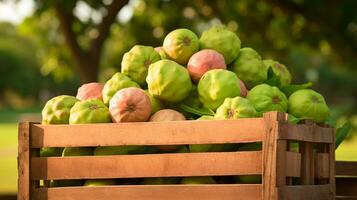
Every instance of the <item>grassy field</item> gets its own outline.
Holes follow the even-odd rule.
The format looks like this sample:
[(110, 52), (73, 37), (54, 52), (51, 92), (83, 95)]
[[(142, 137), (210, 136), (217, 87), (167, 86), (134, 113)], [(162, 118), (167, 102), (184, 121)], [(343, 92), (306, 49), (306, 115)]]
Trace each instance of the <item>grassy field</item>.
[[(0, 124), (0, 178), (0, 194), (9, 193), (16, 193), (17, 181), (17, 165), (16, 161), (17, 151), (17, 124)], [(336, 160), (350, 160), (357, 161), (357, 137), (353, 140), (344, 142), (339, 148), (336, 152)]]

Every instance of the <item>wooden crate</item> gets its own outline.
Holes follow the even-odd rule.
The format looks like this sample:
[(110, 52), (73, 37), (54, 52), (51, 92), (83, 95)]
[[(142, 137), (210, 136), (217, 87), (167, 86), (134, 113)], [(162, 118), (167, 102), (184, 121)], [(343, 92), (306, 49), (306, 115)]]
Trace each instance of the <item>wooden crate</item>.
[(357, 162), (345, 161), (339, 161), (337, 162), (336, 163), (336, 194), (337, 198), (335, 199), (342, 199), (346, 200), (351, 199), (357, 199)]
[[(19, 129), (19, 150), (18, 163), (19, 178), (18, 199), (25, 200), (33, 199), (40, 200), (88, 200), (115, 199), (136, 200), (140, 199), (171, 200), (191, 200), (208, 199), (231, 200), (235, 199), (254, 200), (268, 200), (283, 199), (302, 200), (335, 199), (335, 178), (334, 129), (310, 123), (295, 125), (287, 122), (285, 113), (271, 112), (266, 114), (261, 118), (254, 118), (234, 120), (210, 121), (143, 122), (137, 123), (74, 125), (42, 125), (31, 123), (21, 123)], [(216, 152), (194, 153), (174, 153), (106, 156), (68, 157), (53, 157), (49, 158), (39, 157), (39, 149), (43, 147), (73, 147), (96, 146), (143, 145), (213, 144), (230, 143), (248, 143), (250, 142), (262, 142), (263, 146), (262, 151)], [(41, 180), (118, 178), (151, 177), (223, 176), (233, 175), (262, 175), (262, 184), (214, 184), (192, 185), (126, 185), (91, 187), (62, 187), (52, 188), (38, 185)], [(291, 142), (299, 143), (298, 151), (290, 149)]]

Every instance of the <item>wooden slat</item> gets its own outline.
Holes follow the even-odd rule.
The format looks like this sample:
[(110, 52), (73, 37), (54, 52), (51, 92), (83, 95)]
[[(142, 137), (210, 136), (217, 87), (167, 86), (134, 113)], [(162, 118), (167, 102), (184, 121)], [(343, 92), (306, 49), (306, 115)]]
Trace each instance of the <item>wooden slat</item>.
[(31, 195), (30, 192), (30, 164), (29, 166), (30, 160), (30, 125), (28, 122), (24, 122), (19, 124), (18, 137), (18, 200), (29, 200)]
[(293, 124), (286, 122), (279, 122), (280, 129), (278, 137), (280, 139), (311, 142), (322, 143), (334, 143), (333, 137), (334, 131), (334, 129), (332, 128), (321, 127), (316, 125), (297, 124)]
[(331, 200), (335, 198), (334, 194), (330, 192), (330, 185), (326, 184), (328, 185), (311, 185), (291, 186), (287, 186), (278, 188), (279, 198), (279, 199), (286, 200)]
[(300, 177), (301, 163), (301, 154), (296, 152), (286, 152), (286, 176), (289, 177)]
[(357, 162), (349, 161), (337, 161), (336, 164), (336, 175), (339, 176), (357, 176)]
[(329, 154), (327, 153), (319, 153), (315, 154), (315, 178), (321, 179), (322, 178), (329, 178), (330, 176), (330, 167)]
[(299, 145), (299, 150), (301, 154), (301, 184), (304, 185), (313, 185), (315, 176), (314, 173), (314, 160), (313, 143), (307, 142), (301, 142)]
[(336, 179), (336, 195), (339, 196), (357, 196), (357, 177), (354, 178), (338, 177)]
[(136, 145), (158, 145), (163, 144), (170, 145), (181, 144), (228, 143), (253, 142), (262, 141), (263, 134), (265, 130), (263, 118), (248, 118), (250, 119), (228, 120), (196, 121), (155, 122), (124, 123), (100, 124), (70, 125), (32, 125), (31, 147), (36, 148), (46, 147), (97, 146)]
[(113, 186), (91, 187), (72, 187), (40, 189), (36, 190), (33, 195), (34, 196), (33, 200), (105, 200), (112, 199), (135, 200), (202, 200), (200, 199), (209, 200), (261, 200), (261, 185), (248, 184), (244, 185), (232, 184), (225, 184), (223, 185), (152, 185), (124, 186)]
[(200, 176), (223, 175), (250, 175), (262, 173), (262, 152), (258, 151), (245, 152), (233, 152), (211, 153), (192, 153), (170, 154), (133, 155), (107, 156), (73, 157), (55, 158), (57, 157), (47, 158), (33, 158), (31, 162), (33, 169), (31, 172), (31, 178), (35, 180), (45, 179), (49, 180), (66, 179), (124, 178), (139, 177), (159, 177), (182, 176)]
[[(335, 142), (332, 143), (328, 145), (329, 159), (329, 170), (330, 172), (329, 177), (330, 193), (332, 193), (335, 197), (336, 195), (336, 182), (335, 178), (336, 174), (335, 163)], [(333, 137), (333, 141), (335, 141), (335, 131), (334, 129)]]

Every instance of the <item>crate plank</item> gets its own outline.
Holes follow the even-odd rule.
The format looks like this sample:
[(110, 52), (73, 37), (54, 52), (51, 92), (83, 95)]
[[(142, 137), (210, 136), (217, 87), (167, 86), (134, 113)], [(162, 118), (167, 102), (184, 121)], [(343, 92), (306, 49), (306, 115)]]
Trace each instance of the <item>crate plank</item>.
[(336, 180), (336, 195), (339, 196), (357, 196), (357, 177), (337, 177)]
[(314, 177), (315, 179), (314, 171), (315, 167), (314, 166), (314, 160), (313, 143), (307, 142), (301, 142), (299, 145), (299, 150), (301, 154), (301, 184), (304, 185), (313, 185), (314, 183)]
[(299, 141), (311, 142), (322, 143), (334, 143), (333, 134), (334, 130), (333, 128), (321, 127), (314, 124), (293, 124), (286, 122), (280, 122), (279, 124), (280, 130), (278, 134), (278, 139), (290, 140)]
[(324, 178), (328, 178), (330, 177), (329, 158), (329, 154), (327, 153), (317, 153), (315, 156), (315, 178), (321, 179)]
[(357, 162), (349, 161), (337, 161), (336, 164), (336, 175), (339, 176), (357, 176)]
[(330, 192), (330, 185), (326, 184), (327, 185), (309, 185), (291, 186), (279, 187), (278, 189), (279, 199), (300, 200), (315, 200), (319, 199), (324, 200), (331, 200), (335, 198), (334, 194)]
[(300, 177), (301, 158), (301, 154), (296, 152), (288, 152), (290, 151), (286, 152), (286, 176), (289, 177)]
[(94, 146), (136, 145), (157, 145), (164, 144), (168, 145), (183, 144), (228, 143), (251, 142), (257, 142), (262, 141), (265, 126), (262, 118), (248, 118), (250, 119), (229, 120), (197, 121), (153, 122), (125, 123), (73, 125), (32, 125), (31, 144), (31, 148), (51, 147)]
[(19, 124), (18, 131), (18, 142), (19, 140), (18, 149), (18, 200), (29, 200), (31, 195), (30, 190), (30, 164), (29, 166), (30, 160), (30, 131), (29, 133), (30, 127), (30, 123), (26, 122), (24, 122)]
[(200, 176), (223, 175), (249, 175), (262, 173), (262, 152), (258, 151), (250, 152), (232, 152), (210, 153), (191, 153), (169, 154), (133, 155), (72, 157), (32, 158), (31, 163), (33, 167), (31, 171), (31, 178), (35, 180), (39, 180), (43, 179), (48, 180), (66, 179), (115, 178), (145, 177), (159, 177), (182, 176)]
[(261, 185), (249, 184), (244, 185), (234, 184), (225, 184), (223, 185), (152, 185), (124, 186), (113, 186), (91, 187), (78, 187), (38, 189), (34, 193), (34, 200), (97, 200), (119, 199), (132, 200), (197, 200), (201, 199), (210, 200), (261, 200)]

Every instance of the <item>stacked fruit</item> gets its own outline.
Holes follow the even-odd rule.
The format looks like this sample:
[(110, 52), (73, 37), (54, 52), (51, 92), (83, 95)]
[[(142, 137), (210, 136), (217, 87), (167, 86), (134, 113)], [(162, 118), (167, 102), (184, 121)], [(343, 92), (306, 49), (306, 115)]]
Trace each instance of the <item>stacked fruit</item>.
[[(292, 76), (286, 66), (274, 60), (263, 60), (255, 50), (249, 47), (241, 48), (241, 41), (237, 35), (223, 27), (213, 27), (203, 33), (199, 39), (194, 32), (187, 29), (178, 29), (171, 32), (165, 37), (162, 47), (155, 48), (148, 46), (136, 45), (122, 57), (121, 71), (113, 75), (105, 84), (97, 83), (85, 84), (78, 89), (77, 97), (64, 95), (55, 97), (47, 102), (42, 112), (43, 124), (68, 124), (137, 122), (154, 121), (195, 120), (232, 119), (256, 117), (260, 117), (264, 112), (275, 111), (287, 112), (294, 121), (306, 119), (313, 120), (318, 123), (324, 122), (329, 117), (329, 110), (322, 95), (310, 89), (311, 84), (296, 85), (291, 83)], [(163, 152), (195, 152), (228, 150), (231, 146), (207, 145), (192, 145), (187, 148), (183, 146), (161, 146), (154, 148), (132, 147), (99, 147), (95, 149), (87, 148), (44, 149), (40, 152), (45, 156), (100, 155)]]

